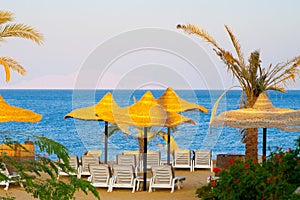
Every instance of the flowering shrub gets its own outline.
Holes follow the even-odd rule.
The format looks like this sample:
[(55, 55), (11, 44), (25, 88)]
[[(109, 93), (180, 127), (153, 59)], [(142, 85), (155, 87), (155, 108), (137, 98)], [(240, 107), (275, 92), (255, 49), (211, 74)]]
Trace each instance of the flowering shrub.
[(230, 160), (230, 168), (222, 170), (218, 168), (214, 169), (215, 174), (217, 171), (219, 175), (218, 179), (209, 178), (209, 183), (201, 188), (197, 189), (196, 194), (204, 200), (214, 199), (217, 200), (227, 200), (232, 199), (236, 200), (240, 199), (247, 200), (282, 200), (289, 199), (293, 200), (300, 199), (300, 195), (295, 194), (294, 192), (300, 185), (300, 137), (297, 141), (296, 148), (293, 150), (289, 149), (285, 152), (279, 147), (268, 156), (263, 163), (259, 163), (255, 160), (247, 160), (244, 162), (240, 160)]

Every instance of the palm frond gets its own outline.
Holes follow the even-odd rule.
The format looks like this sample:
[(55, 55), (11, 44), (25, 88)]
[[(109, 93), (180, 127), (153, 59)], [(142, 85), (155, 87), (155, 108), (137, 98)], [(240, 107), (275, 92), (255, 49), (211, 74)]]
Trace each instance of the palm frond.
[(179, 29), (182, 29), (185, 33), (190, 34), (194, 34), (198, 35), (204, 39), (207, 42), (211, 44), (220, 51), (222, 51), (224, 50), (220, 48), (215, 40), (207, 31), (196, 26), (192, 24), (189, 24), (185, 25), (177, 25), (178, 30)]
[(25, 75), (26, 74), (26, 70), (22, 67), (20, 63), (19, 63), (15, 60), (12, 58), (4, 56), (5, 57), (0, 57), (0, 60), (2, 60), (13, 70), (22, 75)]
[(225, 27), (231, 39), (231, 40), (236, 52), (239, 59), (238, 58), (239, 62), (239, 66), (243, 68), (245, 68), (244, 56), (241, 50), (241, 47), (237, 39), (231, 30), (226, 24)]
[(108, 129), (108, 138), (114, 134), (115, 133), (121, 131), (119, 127), (117, 126), (119, 125), (113, 124), (109, 126)]
[(13, 13), (9, 11), (5, 11), (1, 10), (0, 13), (0, 25), (5, 23), (10, 22), (14, 20)]
[(298, 67), (300, 66), (300, 56), (299, 56), (287, 61), (286, 63), (274, 65), (276, 66), (269, 72), (267, 81), (268, 87), (276, 87), (281, 86), (279, 85), (285, 86), (291, 81), (295, 82), (295, 78), (296, 76), (300, 77), (300, 72)]
[(243, 56), (240, 49), (241, 49), (238, 42), (232, 32), (228, 28), (229, 34), (233, 42), (239, 57), (238, 59), (234, 58), (232, 54), (219, 46), (215, 40), (207, 31), (196, 26), (191, 24), (186, 24), (188, 25), (178, 25), (177, 28), (182, 30), (188, 34), (195, 34), (201, 37), (207, 42), (214, 46), (215, 48), (213, 49), (223, 62), (228, 68), (228, 69), (233, 75), (239, 81), (242, 86), (242, 87), (246, 87), (249, 85), (244, 77), (247, 76), (247, 71), (245, 67)]
[(268, 90), (278, 91), (284, 93), (286, 91), (284, 87), (276, 86), (271, 86), (266, 89)]
[(21, 23), (19, 24), (8, 24), (1, 27), (0, 32), (0, 38), (13, 37), (17, 37), (24, 38), (32, 40), (38, 44), (39, 45), (41, 45), (43, 40), (44, 40), (43, 35), (37, 30), (30, 26)]
[(6, 82), (9, 82), (10, 78), (10, 68), (8, 64), (2, 59), (0, 57), (0, 64), (3, 65), (5, 71), (6, 77)]

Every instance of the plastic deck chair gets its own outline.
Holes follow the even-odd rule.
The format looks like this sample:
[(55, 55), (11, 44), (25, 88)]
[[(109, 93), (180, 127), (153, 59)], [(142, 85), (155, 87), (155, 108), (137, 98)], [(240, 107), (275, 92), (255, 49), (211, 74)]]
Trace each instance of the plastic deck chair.
[(106, 187), (109, 189), (107, 190), (109, 193), (110, 189), (111, 177), (111, 173), (110, 169), (108, 165), (98, 164), (91, 164), (90, 163), (89, 168), (91, 175), (88, 179), (94, 187)]
[[(79, 163), (78, 156), (69, 156), (69, 163), (72, 168), (76, 170), (76, 172), (67, 172), (63, 171), (60, 167), (59, 170), (57, 179), (59, 179), (60, 175), (61, 176), (77, 175), (78, 176), (79, 174)], [(63, 163), (62, 159), (61, 161), (60, 159), (59, 162)]]
[(194, 172), (195, 168), (208, 168), (212, 171), (211, 172), (213, 171), (213, 167), (212, 152), (211, 150), (196, 150), (195, 153), (195, 157), (193, 161), (193, 170)]
[(111, 179), (110, 190), (111, 193), (113, 189), (114, 188), (132, 188), (132, 193), (136, 192), (135, 191), (136, 183), (136, 177), (133, 166), (129, 165), (113, 165), (112, 169), (113, 173), (113, 175)]
[(89, 169), (89, 165), (93, 165), (94, 164), (96, 165), (100, 163), (100, 159), (99, 156), (89, 155), (83, 155), (81, 158), (81, 164), (79, 172), (79, 176), (78, 176), (80, 179), (82, 175), (89, 176), (91, 175)]
[(172, 194), (174, 191), (175, 186), (177, 185), (179, 190), (181, 188), (185, 179), (185, 177), (181, 176), (174, 176), (174, 174), (172, 166), (168, 165), (163, 165), (159, 166), (153, 166), (152, 168), (152, 172), (153, 176), (150, 181), (149, 190), (149, 192), (152, 192), (154, 188), (170, 188)]
[(191, 154), (190, 150), (175, 150), (174, 153), (174, 155), (173, 168), (190, 168), (190, 171), (193, 171), (193, 167), (191, 159)]

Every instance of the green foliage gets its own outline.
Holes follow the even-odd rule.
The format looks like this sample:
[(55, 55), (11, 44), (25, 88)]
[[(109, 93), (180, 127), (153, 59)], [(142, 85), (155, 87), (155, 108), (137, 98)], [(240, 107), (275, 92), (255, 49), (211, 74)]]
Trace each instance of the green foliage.
[(204, 200), (215, 199), (222, 200), (235, 199), (252, 200), (256, 199), (258, 200), (265, 199), (276, 200), (299, 199), (300, 195), (295, 194), (294, 192), (300, 185), (300, 137), (294, 150), (288, 149), (286, 152), (279, 148), (272, 152), (268, 158), (263, 163), (259, 163), (255, 160), (248, 160), (244, 162), (240, 160), (230, 160), (230, 168), (222, 170), (217, 168), (214, 169), (214, 172), (219, 173), (219, 178), (214, 180), (213, 179), (206, 185), (197, 190), (196, 193), (198, 197)]
[[(96, 189), (88, 181), (71, 176), (66, 180), (58, 180), (57, 177), (59, 168), (67, 172), (76, 172), (76, 169), (71, 168), (68, 157), (68, 150), (64, 146), (57, 142), (43, 136), (32, 136), (35, 146), (39, 148), (41, 152), (46, 153), (42, 155), (38, 154), (35, 155), (36, 159), (32, 160), (28, 159), (21, 162), (16, 161), (10, 157), (5, 155), (0, 158), (0, 163), (4, 163), (13, 167), (15, 172), (20, 176), (14, 180), (22, 184), (27, 193), (30, 193), (33, 197), (41, 199), (58, 199), (56, 200), (65, 199), (63, 200), (73, 199), (76, 191), (80, 190), (87, 194), (87, 191), (91, 191), (97, 199), (101, 199)], [(4, 144), (8, 144), (12, 149), (14, 145), (21, 145), (21, 144), (6, 137), (4, 140)], [(52, 161), (47, 155), (55, 155), (64, 162)], [(0, 173), (0, 181), (10, 179), (4, 173)], [(4, 169), (4, 165), (0, 165), (0, 169)], [(12, 198), (10, 197), (0, 197), (0, 198)]]

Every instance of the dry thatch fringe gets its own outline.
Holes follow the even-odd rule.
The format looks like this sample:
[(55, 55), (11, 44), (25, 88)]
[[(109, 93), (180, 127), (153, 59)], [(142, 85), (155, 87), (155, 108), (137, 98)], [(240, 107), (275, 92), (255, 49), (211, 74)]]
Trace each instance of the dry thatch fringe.
[(37, 30), (30, 26), (21, 23), (19, 24), (9, 24), (1, 27), (0, 30), (0, 38), (2, 39), (6, 37), (19, 37), (28, 39), (32, 40), (38, 44), (38, 45), (42, 45), (43, 44), (42, 42), (44, 39), (42, 34)]
[(6, 75), (6, 82), (9, 82), (10, 78), (10, 73), (9, 69), (11, 69), (22, 75), (25, 75), (26, 74), (26, 70), (20, 65), (22, 64), (20, 64), (12, 58), (4, 56), (5, 57), (0, 57), (0, 65), (1, 63), (4, 67), (8, 66), (9, 67), (8, 71), (5, 67)]
[(13, 13), (9, 11), (1, 11), (0, 9), (0, 25), (14, 20)]
[(211, 124), (215, 117), (217, 110), (219, 104), (224, 95), (230, 90), (234, 88), (240, 88), (240, 86), (233, 86), (229, 88), (224, 91), (217, 100), (214, 105), (212, 111), (209, 124), (210, 126), (210, 133), (212, 133), (212, 129)]

